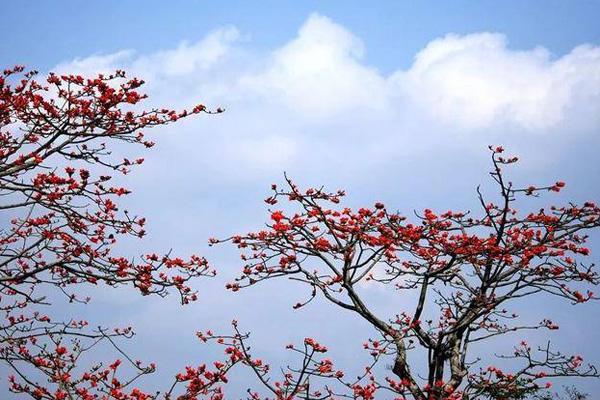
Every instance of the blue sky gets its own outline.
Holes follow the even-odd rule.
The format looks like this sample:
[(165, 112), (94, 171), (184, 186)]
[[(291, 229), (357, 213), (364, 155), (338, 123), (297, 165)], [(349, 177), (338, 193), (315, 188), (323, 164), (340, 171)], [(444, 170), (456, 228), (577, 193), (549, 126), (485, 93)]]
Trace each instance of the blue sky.
[[(0, 58), (5, 65), (24, 64), (31, 68), (88, 74), (122, 68), (146, 80), (150, 103), (183, 108), (203, 101), (212, 108), (223, 106), (228, 112), (215, 117), (202, 117), (156, 131), (157, 148), (147, 154), (145, 166), (125, 180), (134, 191), (126, 205), (149, 218), (149, 236), (143, 243), (128, 243), (125, 249), (133, 255), (149, 249), (171, 249), (180, 254), (199, 252), (209, 258), (221, 273), (215, 280), (196, 283), (201, 295), (199, 304), (181, 309), (174, 298), (148, 300), (126, 290), (95, 290), (96, 301), (88, 308), (74, 310), (91, 320), (109, 325), (134, 324), (139, 332), (138, 341), (129, 345), (132, 351), (160, 364), (159, 377), (172, 376), (181, 366), (213, 355), (200, 349), (192, 334), (200, 328), (226, 329), (228, 321), (235, 317), (245, 329), (253, 331), (257, 351), (275, 363), (285, 362), (284, 345), (313, 334), (329, 344), (341, 365), (351, 366), (364, 359), (359, 345), (373, 332), (354, 318), (320, 303), (294, 314), (290, 308), (304, 293), (301, 288), (281, 282), (234, 295), (221, 289), (238, 272), (240, 263), (234, 248), (207, 248), (207, 238), (257, 229), (268, 217), (263, 201), (272, 182), (282, 182), (284, 170), (302, 184), (347, 189), (349, 205), (360, 206), (381, 200), (409, 215), (413, 209), (475, 208), (475, 186), (489, 182), (487, 144), (502, 144), (524, 160), (511, 177), (522, 184), (567, 181), (567, 190), (551, 202), (600, 200), (600, 135), (600, 49), (600, 1), (459, 1), (435, 2), (265, 1), (261, 2), (155, 1), (53, 2), (10, 2), (3, 6), (6, 19), (1, 26)], [(547, 315), (549, 304), (563, 328), (551, 337), (567, 351), (580, 352), (600, 365), (600, 352), (594, 338), (600, 326), (598, 306), (588, 304), (574, 308), (543, 300), (529, 303), (523, 314), (536, 320)], [(395, 294), (372, 290), (366, 294), (383, 312), (396, 313), (399, 306), (388, 299)], [(599, 234), (591, 241), (595, 261), (600, 255)], [(600, 382), (581, 383), (591, 391), (600, 391)], [(538, 207), (540, 203), (528, 202), (522, 208)]]
[(384, 71), (400, 66), (407, 66), (416, 52), (432, 39), (450, 32), (467, 33), (482, 31), (498, 31), (508, 35), (512, 47), (519, 49), (543, 45), (556, 54), (564, 54), (575, 45), (587, 42), (596, 43), (600, 38), (597, 22), (600, 6), (599, 1), (471, 1), (384, 1), (367, 4), (357, 1), (273, 1), (250, 2), (241, 0), (222, 2), (192, 0), (167, 3), (155, 0), (141, 2), (112, 0), (100, 2), (88, 2), (66, 0), (58, 2), (11, 2), (4, 5), (4, 13), (12, 17), (5, 20), (0, 29), (3, 39), (0, 45), (0, 54), (3, 60), (34, 65), (39, 68), (48, 68), (66, 59), (98, 53), (109, 53), (124, 49), (134, 49), (144, 52), (170, 47), (184, 39), (194, 41), (216, 27), (230, 24), (251, 35), (253, 46), (267, 48), (280, 45), (292, 36), (310, 13), (316, 11), (332, 18), (362, 38), (368, 47), (368, 61)]

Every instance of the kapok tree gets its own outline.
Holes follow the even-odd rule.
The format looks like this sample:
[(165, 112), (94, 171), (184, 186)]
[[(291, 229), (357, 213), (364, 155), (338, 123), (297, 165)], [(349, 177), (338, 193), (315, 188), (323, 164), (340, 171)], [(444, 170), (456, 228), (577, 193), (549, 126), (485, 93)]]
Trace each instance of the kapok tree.
[[(24, 72), (23, 67), (16, 67), (0, 73), (0, 311), (0, 362), (14, 371), (9, 380), (12, 392), (27, 394), (36, 399), (130, 399), (143, 400), (151, 397), (137, 388), (128, 388), (139, 376), (154, 371), (154, 364), (144, 365), (121, 352), (115, 339), (132, 335), (131, 328), (111, 329), (87, 329), (88, 322), (74, 319), (54, 320), (51, 300), (63, 293), (69, 302), (87, 302), (84, 285), (132, 285), (145, 295), (164, 295), (170, 287), (178, 292), (183, 304), (196, 300), (196, 294), (187, 283), (193, 278), (214, 275), (205, 258), (193, 255), (188, 259), (152, 253), (141, 256), (137, 262), (114, 253), (118, 238), (125, 236), (144, 237), (145, 219), (120, 209), (115, 199), (129, 193), (127, 189), (111, 184), (110, 173), (126, 174), (134, 167), (142, 164), (144, 158), (118, 159), (110, 153), (121, 143), (133, 143), (149, 149), (154, 143), (145, 139), (142, 130), (171, 123), (190, 115), (208, 112), (202, 104), (188, 112), (163, 109), (142, 110), (139, 104), (146, 96), (136, 91), (144, 82), (137, 79), (127, 79), (122, 71), (89, 79), (80, 76), (51, 74), (41, 82), (35, 80), (36, 71)], [(228, 365), (220, 365), (209, 378), (198, 378), (210, 370), (205, 367), (177, 377), (175, 383), (188, 382), (183, 393), (216, 393), (220, 390), (214, 385)], [(83, 354), (101, 343), (115, 346), (121, 358), (104, 363), (100, 360), (88, 367), (79, 363)], [(129, 364), (129, 376), (122, 376), (123, 364)], [(166, 392), (167, 397), (173, 393), (176, 385)]]
[[(270, 210), (270, 221), (263, 230), (222, 240), (213, 239), (211, 243), (230, 242), (242, 249), (243, 275), (227, 287), (235, 291), (272, 279), (287, 278), (308, 286), (310, 295), (294, 307), (303, 307), (319, 294), (331, 303), (367, 321), (379, 335), (364, 344), (375, 360), (357, 380), (346, 381), (343, 373), (334, 369), (331, 361), (316, 359), (320, 352), (308, 341), (301, 352), (304, 356), (299, 368), (290, 370), (276, 386), (268, 377), (268, 367), (252, 358), (244, 343), (246, 337), (239, 332), (230, 337), (246, 362), (277, 399), (344, 397), (366, 399), (394, 397), (398, 399), (521, 399), (550, 387), (552, 377), (598, 377), (597, 368), (583, 363), (580, 355), (566, 355), (546, 345), (535, 348), (525, 342), (518, 343), (513, 353), (502, 357), (512, 359), (513, 370), (507, 371), (478, 360), (473, 354), (473, 344), (489, 342), (501, 335), (532, 329), (559, 329), (551, 319), (531, 322), (524, 321), (514, 312), (524, 300), (533, 296), (552, 296), (577, 306), (596, 298), (589, 288), (600, 283), (593, 266), (582, 262), (590, 251), (585, 247), (587, 231), (600, 226), (600, 208), (590, 201), (582, 205), (551, 206), (521, 215), (515, 205), (522, 196), (538, 196), (547, 192), (559, 192), (565, 183), (560, 182), (547, 186), (515, 187), (505, 176), (504, 167), (517, 161), (516, 157), (502, 157), (502, 147), (490, 147), (493, 168), (491, 174), (499, 193), (498, 202), (489, 202), (478, 188), (480, 213), (450, 211), (439, 213), (426, 209), (413, 221), (380, 203), (355, 211), (340, 205), (344, 192), (330, 193), (322, 189), (301, 190), (289, 178), (284, 189), (273, 185), (273, 195), (265, 201), (276, 209)], [(396, 292), (390, 301), (398, 301), (398, 315), (378, 315), (361, 288), (366, 281), (388, 286)], [(317, 377), (336, 381), (352, 390), (337, 393), (329, 383), (315, 392), (312, 388)], [(374, 365), (381, 360), (391, 366), (390, 376), (374, 376)], [(414, 364), (427, 365), (426, 376), (420, 375), (412, 368)]]

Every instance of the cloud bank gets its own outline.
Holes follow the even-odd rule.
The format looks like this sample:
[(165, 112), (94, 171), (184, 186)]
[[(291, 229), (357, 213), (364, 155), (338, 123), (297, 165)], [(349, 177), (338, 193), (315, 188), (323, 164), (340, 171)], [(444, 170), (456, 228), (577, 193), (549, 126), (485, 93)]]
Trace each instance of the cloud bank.
[(477, 146), (521, 137), (591, 134), (599, 126), (600, 96), (600, 47), (584, 44), (561, 56), (555, 56), (542, 47), (526, 50), (512, 50), (504, 34), (484, 32), (462, 35), (450, 34), (433, 40), (417, 54), (410, 68), (385, 75), (367, 63), (364, 43), (346, 28), (319, 14), (312, 14), (300, 28), (296, 36), (280, 47), (267, 52), (253, 49), (250, 41), (233, 26), (215, 30), (196, 43), (183, 42), (175, 48), (144, 55), (129, 50), (68, 61), (57, 66), (56, 70), (88, 74), (122, 68), (149, 81), (148, 91), (156, 104), (187, 106), (202, 101), (214, 107), (223, 106), (228, 112), (219, 122), (203, 120), (186, 125), (186, 130), (202, 135), (204, 168), (220, 164), (219, 172), (279, 170), (313, 164), (324, 157), (342, 163), (354, 158), (384, 159), (398, 157), (409, 145), (412, 151), (428, 151), (439, 143), (459, 141)]

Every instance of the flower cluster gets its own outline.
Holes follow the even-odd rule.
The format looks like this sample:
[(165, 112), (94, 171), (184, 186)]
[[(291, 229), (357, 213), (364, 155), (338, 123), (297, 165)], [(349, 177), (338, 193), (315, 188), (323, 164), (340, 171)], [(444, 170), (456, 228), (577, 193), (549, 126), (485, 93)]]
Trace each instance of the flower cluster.
[[(4, 315), (0, 327), (0, 359), (15, 372), (10, 388), (15, 392), (28, 394), (36, 399), (102, 399), (143, 400), (152, 398), (138, 389), (127, 389), (132, 380), (116, 379), (119, 362), (104, 369), (100, 363), (78, 379), (73, 372), (81, 353), (99, 343), (112, 344), (117, 338), (132, 337), (128, 329), (107, 334), (106, 330), (90, 331), (84, 322), (71, 321), (59, 322), (39, 312), (40, 307), (47, 305), (51, 289), (66, 295), (69, 302), (89, 302), (82, 284), (131, 285), (144, 294), (165, 295), (169, 289), (177, 290), (183, 304), (196, 300), (197, 295), (188, 282), (194, 278), (213, 275), (214, 271), (204, 258), (194, 255), (186, 259), (165, 254), (147, 254), (136, 260), (115, 253), (115, 247), (122, 236), (144, 237), (146, 220), (120, 208), (118, 199), (131, 193), (127, 188), (111, 183), (111, 173), (127, 174), (145, 161), (142, 157), (117, 158), (112, 152), (121, 143), (133, 143), (149, 149), (154, 143), (146, 139), (143, 130), (168, 124), (190, 115), (208, 112), (202, 104), (189, 111), (177, 111), (166, 109), (143, 110), (140, 103), (147, 97), (137, 91), (144, 82), (138, 79), (128, 79), (123, 71), (88, 79), (78, 75), (49, 75), (41, 81), (36, 80), (37, 73), (19, 66), (0, 72), (0, 194), (3, 200), (0, 210), (3, 224), (0, 234), (0, 309)], [(24, 373), (30, 366), (48, 378), (49, 385), (39, 383)], [(134, 378), (152, 371), (132, 361)]]

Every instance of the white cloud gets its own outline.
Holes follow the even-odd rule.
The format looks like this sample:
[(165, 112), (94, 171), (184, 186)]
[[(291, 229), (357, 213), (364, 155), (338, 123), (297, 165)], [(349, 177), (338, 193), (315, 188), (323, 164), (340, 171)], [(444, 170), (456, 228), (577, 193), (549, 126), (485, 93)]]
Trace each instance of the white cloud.
[(238, 30), (233, 27), (226, 27), (212, 32), (199, 42), (192, 44), (183, 41), (176, 49), (157, 52), (148, 56), (143, 56), (135, 60), (131, 67), (136, 71), (145, 72), (153, 76), (160, 75), (176, 78), (195, 73), (200, 73), (210, 68), (221, 61), (230, 51), (232, 46), (240, 37)]
[(431, 115), (467, 128), (484, 128), (498, 122), (507, 121), (532, 130), (554, 126), (564, 120), (573, 107), (586, 106), (575, 102), (582, 100), (582, 96), (600, 97), (600, 48), (589, 46), (576, 47), (571, 53), (553, 61), (549, 52), (542, 47), (527, 51), (517, 51), (507, 48), (507, 40), (503, 34), (479, 33), (463, 36), (451, 35), (432, 41), (416, 55), (414, 63), (409, 70), (396, 73), (391, 80), (416, 103), (428, 110)]
[(231, 46), (241, 37), (236, 27), (224, 27), (211, 32), (198, 42), (191, 44), (187, 41), (181, 42), (177, 48), (157, 52), (147, 55), (138, 55), (132, 50), (123, 50), (116, 53), (105, 55), (95, 55), (64, 62), (55, 67), (55, 71), (71, 73), (86, 74), (104, 73), (114, 71), (115, 68), (126, 67), (134, 72), (144, 74), (145, 78), (163, 75), (176, 78), (186, 74), (195, 73), (208, 69), (213, 66), (229, 53)]
[[(160, 141), (178, 154), (191, 154), (196, 169), (215, 169), (220, 174), (240, 179), (239, 170), (247, 180), (275, 170), (318, 170), (324, 159), (329, 160), (340, 167), (329, 169), (328, 173), (367, 173), (360, 160), (371, 160), (368, 165), (382, 165), (404, 154), (424, 153), (444, 143), (480, 149), (492, 142), (510, 144), (515, 137), (540, 137), (530, 133), (574, 134), (596, 130), (600, 122), (600, 47), (581, 45), (558, 59), (541, 47), (529, 50), (512, 50), (502, 34), (480, 33), (463, 36), (452, 34), (432, 41), (418, 53), (410, 67), (385, 75), (367, 63), (363, 42), (342, 26), (321, 15), (312, 14), (300, 28), (296, 36), (280, 47), (264, 53), (251, 48), (234, 27), (219, 28), (195, 43), (184, 42), (175, 48), (142, 55), (129, 51), (81, 58), (58, 65), (57, 70), (87, 74), (123, 68), (131, 75), (145, 79), (152, 104), (177, 108), (193, 105), (201, 101), (213, 108), (224, 107), (228, 112), (220, 118), (201, 118), (174, 128), (173, 132), (193, 132), (190, 140), (170, 135)], [(202, 147), (203, 158), (198, 161), (190, 152)]]
[(361, 62), (364, 54), (363, 42), (341, 26), (334, 23), (328, 18), (317, 14), (312, 14), (298, 32), (298, 36), (281, 48), (274, 51), (270, 58), (270, 64), (265, 71), (253, 76), (245, 77), (244, 82), (253, 90), (267, 96), (274, 96), (285, 103), (292, 110), (320, 116), (330, 116), (339, 112), (362, 108), (369, 109), (382, 107), (386, 102), (386, 87), (385, 78), (374, 69)]
[(100, 73), (114, 72), (115, 68), (118, 68), (119, 66), (128, 64), (130, 59), (134, 56), (135, 52), (131, 50), (123, 50), (116, 53), (105, 55), (94, 55), (83, 58), (77, 58), (73, 60), (62, 62), (52, 70), (58, 73), (63, 73), (89, 75)]

